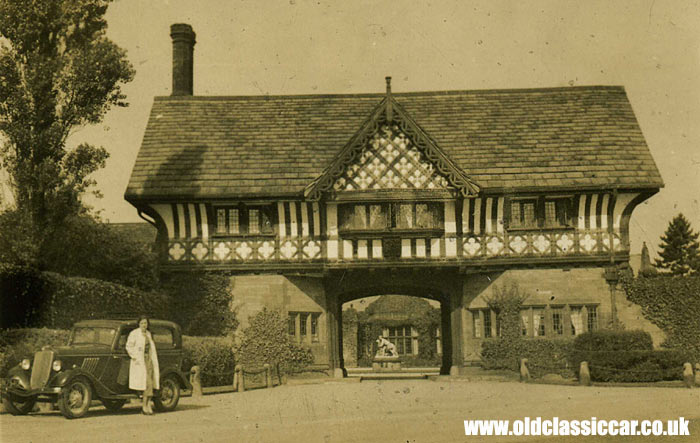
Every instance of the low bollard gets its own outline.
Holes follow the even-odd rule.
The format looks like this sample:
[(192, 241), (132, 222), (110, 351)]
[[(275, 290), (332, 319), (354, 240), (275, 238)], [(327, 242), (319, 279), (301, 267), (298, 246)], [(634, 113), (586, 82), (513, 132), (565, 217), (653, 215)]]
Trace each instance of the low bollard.
[(201, 367), (196, 365), (191, 368), (190, 373), (190, 383), (192, 386), (192, 396), (196, 398), (203, 395), (202, 391), (201, 380)]
[(264, 364), (265, 371), (266, 385), (267, 388), (271, 388), (273, 387), (270, 364), (265, 363), (267, 364)]
[(693, 368), (691, 364), (692, 363), (687, 362), (685, 363), (684, 364), (683, 375), (683, 379), (684, 383), (688, 388), (692, 388), (694, 384), (694, 379)]
[(695, 382), (696, 386), (700, 387), (700, 363), (696, 363), (695, 366)]
[(527, 366), (528, 360), (527, 358), (524, 358), (520, 360), (520, 382), (528, 382), (530, 379), (530, 374)]
[(591, 380), (589, 366), (588, 367), (588, 362), (582, 361), (580, 364), (579, 377), (579, 381), (580, 385), (587, 386), (591, 386)]

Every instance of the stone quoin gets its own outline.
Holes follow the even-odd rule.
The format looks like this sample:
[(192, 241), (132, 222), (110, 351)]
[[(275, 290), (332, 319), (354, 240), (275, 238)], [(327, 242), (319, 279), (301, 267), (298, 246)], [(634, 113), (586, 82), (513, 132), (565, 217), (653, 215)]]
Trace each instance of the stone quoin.
[(428, 298), (441, 303), (442, 373), (455, 373), (478, 358), (482, 341), (499, 333), (495, 314), (485, 302), (496, 287), (513, 281), (529, 295), (522, 312), (523, 336), (572, 336), (614, 321), (650, 331), (657, 341), (661, 333), (641, 316), (639, 307), (629, 303), (618, 287), (618, 270), (628, 265), (630, 251), (629, 224), (634, 209), (664, 185), (622, 86), (599, 86), (533, 89), (394, 92), (388, 76), (383, 93), (351, 94), (252, 96), (193, 96), (194, 32), (189, 25), (176, 24), (170, 29), (173, 42), (173, 95), (155, 99), (125, 197), (158, 231), (157, 243), (165, 272), (216, 271), (230, 273), (232, 297), (244, 326), (248, 316), (265, 307), (279, 310), (289, 318), (289, 334), (312, 349), (316, 363), (342, 374), (344, 366), (341, 319), (343, 303), (369, 295), (398, 294)]

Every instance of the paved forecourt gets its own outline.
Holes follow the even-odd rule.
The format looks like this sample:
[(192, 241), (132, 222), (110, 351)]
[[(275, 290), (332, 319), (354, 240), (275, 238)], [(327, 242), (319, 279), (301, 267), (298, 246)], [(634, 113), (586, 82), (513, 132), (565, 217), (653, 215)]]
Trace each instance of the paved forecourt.
[[(700, 436), (700, 389), (664, 388), (621, 388), (565, 386), (495, 382), (394, 380), (353, 383), (342, 381), (302, 385), (207, 396), (200, 399), (183, 398), (176, 412), (144, 416), (134, 404), (117, 413), (109, 413), (101, 407), (94, 407), (84, 419), (68, 421), (56, 412), (17, 417), (4, 413), (0, 415), (0, 439), (3, 443), (49, 441), (54, 442), (194, 441), (347, 442), (390, 442), (521, 441), (575, 441), (576, 437), (465, 437), (463, 419), (519, 419), (530, 417), (577, 419), (676, 419), (680, 416), (690, 419), (690, 437), (673, 437), (672, 441), (697, 441)], [(587, 437), (586, 441), (612, 441), (613, 437), (603, 438)], [(644, 441), (666, 441), (660, 437), (647, 437)]]

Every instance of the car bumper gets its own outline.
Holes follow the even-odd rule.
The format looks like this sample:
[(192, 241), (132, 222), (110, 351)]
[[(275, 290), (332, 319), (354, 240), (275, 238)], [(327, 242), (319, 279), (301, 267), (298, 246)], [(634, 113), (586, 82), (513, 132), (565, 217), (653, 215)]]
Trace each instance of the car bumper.
[(5, 378), (0, 381), (0, 397), (20, 399), (43, 397), (56, 397), (61, 391), (61, 387), (46, 387), (34, 389), (26, 389), (19, 385), (15, 384), (11, 384)]

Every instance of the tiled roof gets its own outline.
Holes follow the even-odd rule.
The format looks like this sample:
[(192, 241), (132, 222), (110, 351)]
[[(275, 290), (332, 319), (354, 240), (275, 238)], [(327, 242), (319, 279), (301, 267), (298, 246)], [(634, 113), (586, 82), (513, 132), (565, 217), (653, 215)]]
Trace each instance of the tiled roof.
[[(485, 192), (507, 190), (550, 190), (612, 188), (660, 188), (663, 183), (622, 87), (594, 86), (569, 88), (395, 93), (393, 97), (449, 157)], [(300, 195), (306, 185), (318, 177), (347, 143), (385, 96), (381, 94), (348, 95), (203, 97), (156, 97), (126, 193), (126, 199), (227, 198)]]

